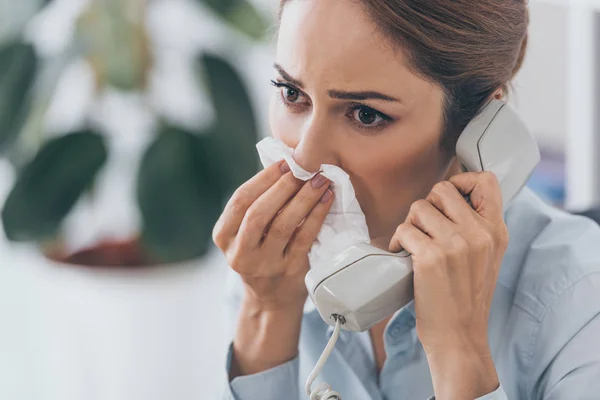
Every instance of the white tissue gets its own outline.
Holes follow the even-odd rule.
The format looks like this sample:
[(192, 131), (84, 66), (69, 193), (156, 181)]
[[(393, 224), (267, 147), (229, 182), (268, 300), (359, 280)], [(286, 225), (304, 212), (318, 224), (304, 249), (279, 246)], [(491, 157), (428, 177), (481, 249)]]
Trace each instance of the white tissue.
[(370, 241), (369, 233), (364, 214), (356, 198), (354, 189), (347, 173), (337, 166), (325, 164), (321, 165), (320, 170), (313, 173), (308, 172), (298, 165), (293, 158), (293, 149), (287, 146), (281, 141), (269, 136), (258, 143), (257, 148), (261, 162), (265, 167), (285, 159), (295, 177), (305, 181), (309, 180), (319, 172), (333, 183), (331, 187), (335, 195), (331, 209), (325, 220), (321, 230), (309, 253), (309, 260), (311, 268), (315, 268), (331, 260), (340, 252), (353, 244)]

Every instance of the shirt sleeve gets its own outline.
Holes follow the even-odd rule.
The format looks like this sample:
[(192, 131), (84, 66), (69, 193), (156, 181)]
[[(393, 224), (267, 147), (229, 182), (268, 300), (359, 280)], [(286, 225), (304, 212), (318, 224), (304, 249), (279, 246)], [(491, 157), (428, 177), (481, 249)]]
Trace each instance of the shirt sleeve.
[(507, 400), (507, 396), (501, 385), (493, 392), (478, 398), (475, 400)]
[[(279, 400), (284, 399), (297, 400), (299, 392), (299, 360), (296, 356), (295, 358), (281, 365), (259, 373), (245, 376), (235, 377), (226, 387), (226, 391), (224, 395), (224, 400), (253, 400), (257, 399), (266, 400)], [(227, 357), (227, 373), (230, 369), (233, 353), (233, 346), (230, 345)]]
[(541, 336), (536, 338), (537, 352), (532, 363), (532, 368), (536, 373), (531, 377), (530, 386), (531, 398), (551, 400), (599, 398), (600, 394), (600, 319), (600, 272), (592, 276), (586, 277), (566, 291), (547, 312), (540, 327)]
[(548, 374), (560, 373), (560, 377), (551, 381), (545, 391), (543, 399), (548, 400), (579, 399), (590, 399), (600, 397), (600, 347), (599, 343), (600, 333), (600, 317), (596, 317), (592, 322), (579, 332), (575, 341), (569, 343), (553, 363)]
[[(474, 400), (507, 400), (507, 396), (502, 387), (502, 385), (501, 385), (493, 392), (483, 396), (476, 399)], [(435, 396), (431, 396), (428, 400), (435, 400)]]

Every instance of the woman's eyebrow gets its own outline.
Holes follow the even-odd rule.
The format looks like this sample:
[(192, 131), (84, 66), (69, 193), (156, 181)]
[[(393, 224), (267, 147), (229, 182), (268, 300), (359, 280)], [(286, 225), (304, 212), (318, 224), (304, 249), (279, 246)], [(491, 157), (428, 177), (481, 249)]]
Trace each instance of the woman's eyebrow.
[(364, 91), (352, 92), (336, 90), (328, 90), (329, 96), (336, 99), (349, 100), (363, 101), (364, 100), (375, 99), (393, 102), (401, 102), (400, 100), (382, 93), (374, 91)]
[[(362, 101), (371, 99), (382, 100), (392, 102), (401, 102), (401, 100), (385, 94), (375, 91), (362, 91), (352, 92), (332, 89), (327, 91), (331, 98), (346, 100)], [(287, 73), (283, 67), (276, 63), (275, 62), (274, 67), (284, 79), (300, 89), (304, 88), (303, 82), (293, 77), (288, 73)]]
[(278, 64), (276, 63), (275, 62), (274, 67), (284, 79), (301, 89), (305, 88), (301, 81), (298, 80), (294, 78), (289, 74), (285, 71), (285, 69)]

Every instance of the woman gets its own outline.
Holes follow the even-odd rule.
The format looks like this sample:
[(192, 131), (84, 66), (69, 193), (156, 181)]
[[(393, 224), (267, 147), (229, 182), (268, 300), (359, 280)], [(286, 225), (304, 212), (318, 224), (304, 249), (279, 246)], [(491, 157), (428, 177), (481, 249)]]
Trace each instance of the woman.
[[(405, 248), (413, 254), (415, 301), (363, 334), (344, 333), (321, 376), (347, 399), (425, 399), (434, 395), (439, 399), (600, 399), (600, 230), (591, 221), (554, 210), (524, 189), (503, 213), (498, 183), (490, 173), (462, 173), (453, 152), (458, 135), (488, 99), (503, 97), (525, 54), (528, 11), (523, 0), (446, 0), (424, 1), (390, 0), (286, 0), (281, 5), (274, 84), (276, 88), (270, 112), (272, 134), (294, 149), (294, 159), (307, 170), (314, 171), (322, 164), (334, 164), (348, 172), (366, 217), (373, 245), (393, 251)], [(303, 310), (307, 296), (303, 279), (309, 268), (307, 254), (332, 203), (333, 190), (320, 174), (307, 183), (295, 180), (286, 164), (277, 164), (260, 172), (236, 191), (215, 228), (213, 238), (243, 282), (236, 331), (228, 361), (230, 381), (228, 399), (304, 399), (302, 384), (322, 351), (331, 332), (315, 310)], [(461, 194), (471, 194), (472, 209)]]

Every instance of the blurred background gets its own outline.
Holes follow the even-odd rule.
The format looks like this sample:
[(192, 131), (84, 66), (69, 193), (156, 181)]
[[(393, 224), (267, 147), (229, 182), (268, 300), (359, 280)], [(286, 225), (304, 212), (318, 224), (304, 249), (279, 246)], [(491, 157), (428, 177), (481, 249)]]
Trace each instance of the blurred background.
[[(211, 244), (210, 232), (228, 195), (259, 168), (253, 144), (268, 134), (267, 107), (271, 86), (277, 0), (0, 0), (0, 197), (3, 229), (0, 235), (0, 399), (111, 399), (217, 399), (225, 378), (224, 365), (232, 319), (226, 312), (227, 265)], [(539, 141), (543, 160), (527, 185), (548, 202), (569, 211), (598, 217), (600, 198), (600, 0), (531, 0), (530, 40), (525, 64), (515, 81), (511, 101)]]

